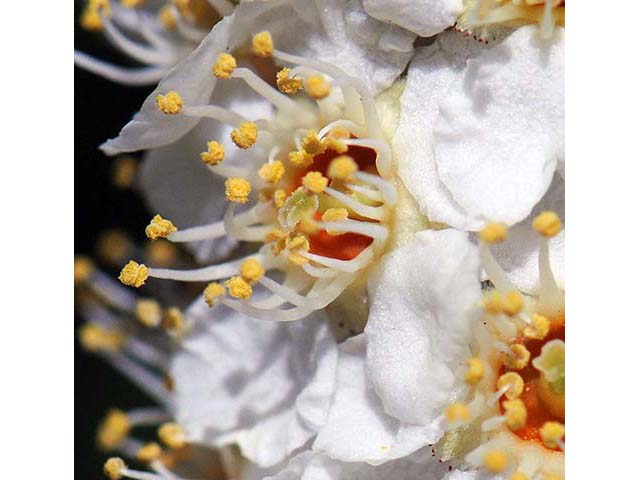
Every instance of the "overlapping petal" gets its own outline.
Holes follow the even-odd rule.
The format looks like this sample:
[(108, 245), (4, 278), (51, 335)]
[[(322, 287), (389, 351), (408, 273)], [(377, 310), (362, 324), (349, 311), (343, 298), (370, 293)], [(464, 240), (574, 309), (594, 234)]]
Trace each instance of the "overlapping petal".
[(454, 23), (462, 11), (463, 5), (463, 0), (425, 0), (418, 2), (411, 0), (364, 0), (364, 8), (371, 16), (381, 21), (394, 24), (411, 31), (423, 37), (428, 37), (441, 32)]

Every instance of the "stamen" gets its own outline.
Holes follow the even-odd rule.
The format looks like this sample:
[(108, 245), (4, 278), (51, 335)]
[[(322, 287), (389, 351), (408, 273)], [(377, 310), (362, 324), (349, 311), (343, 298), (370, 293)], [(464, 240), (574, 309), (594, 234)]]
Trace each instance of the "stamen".
[(251, 191), (251, 184), (247, 180), (240, 178), (230, 178), (225, 181), (225, 191), (226, 199), (229, 201), (242, 204), (247, 203), (249, 199), (249, 195)]
[(276, 76), (276, 84), (279, 90), (283, 93), (290, 94), (294, 94), (299, 91), (303, 88), (302, 81), (299, 77), (293, 77), (291, 74), (291, 69), (285, 67), (278, 72)]
[(562, 229), (562, 223), (558, 215), (553, 212), (545, 211), (535, 217), (532, 223), (533, 229), (541, 235), (547, 238), (551, 238), (557, 235)]
[(494, 244), (502, 242), (506, 240), (508, 234), (508, 230), (504, 224), (496, 223), (488, 223), (483, 229), (479, 231), (478, 235), (481, 240), (487, 244)]
[(102, 20), (106, 37), (110, 41), (119, 49), (136, 60), (140, 61), (141, 63), (169, 67), (175, 60), (173, 53), (149, 48), (131, 40), (121, 33), (111, 20), (102, 15)]
[(368, 218), (379, 221), (383, 220), (385, 216), (385, 211), (383, 207), (374, 207), (363, 204), (345, 194), (330, 187), (328, 187), (323, 191), (332, 197), (338, 200), (347, 207), (359, 215)]
[(505, 411), (506, 425), (512, 430), (516, 430), (520, 429), (526, 425), (527, 417), (527, 411), (524, 402), (519, 399), (514, 400), (505, 400), (502, 405)]
[(246, 300), (250, 298), (252, 294), (252, 288), (250, 284), (240, 276), (232, 276), (225, 284), (225, 285), (229, 291), (229, 293), (232, 297), (241, 299)]
[(160, 94), (156, 96), (156, 103), (159, 110), (168, 115), (173, 115), (178, 113), (182, 110), (183, 106), (183, 102), (181, 97), (178, 92), (173, 91), (169, 91), (167, 94), (163, 95)]
[(201, 105), (199, 106), (187, 106), (182, 109), (182, 114), (192, 117), (203, 118), (201, 117), (213, 119), (232, 126), (239, 126), (247, 121), (247, 119), (241, 115), (218, 106), (214, 105)]
[(342, 272), (351, 273), (357, 272), (369, 263), (373, 258), (373, 251), (371, 248), (367, 248), (360, 253), (357, 257), (351, 260), (341, 260), (317, 255), (307, 252), (301, 253), (304, 257), (321, 265), (335, 269)]
[(331, 178), (343, 181), (347, 181), (351, 182), (355, 180), (353, 175), (358, 171), (358, 166), (353, 158), (347, 155), (341, 155), (332, 160), (327, 171), (327, 175)]
[(165, 312), (161, 324), (163, 329), (168, 332), (174, 334), (180, 335), (184, 331), (185, 325), (185, 321), (184, 316), (180, 310), (176, 307), (169, 307)]
[(510, 353), (504, 357), (504, 363), (507, 368), (518, 370), (525, 368), (529, 361), (531, 355), (527, 348), (522, 344), (513, 344), (509, 346)]
[(450, 423), (465, 423), (471, 421), (471, 414), (468, 406), (462, 403), (458, 402), (447, 407), (445, 411), (445, 419)]
[(225, 150), (223, 145), (216, 141), (208, 141), (207, 144), (207, 152), (202, 152), (200, 155), (201, 159), (206, 165), (211, 166), (215, 166), (222, 162), (225, 154)]
[(330, 87), (328, 83), (324, 77), (319, 75), (314, 75), (316, 76), (311, 76), (307, 79), (305, 88), (310, 97), (316, 100), (320, 100), (327, 97), (330, 92)]
[(184, 431), (178, 424), (174, 423), (165, 423), (159, 427), (158, 432), (158, 436), (163, 443), (172, 449), (179, 449), (185, 446), (186, 442), (186, 436)]
[(158, 302), (152, 299), (144, 299), (136, 302), (134, 313), (139, 322), (147, 327), (152, 328), (158, 327), (160, 325), (162, 318), (162, 311)]
[(550, 328), (551, 323), (548, 318), (542, 315), (534, 313), (531, 317), (531, 325), (524, 329), (523, 334), (528, 338), (540, 340), (544, 339), (548, 335)]
[(104, 473), (112, 480), (117, 480), (121, 479), (123, 475), (123, 471), (127, 469), (125, 462), (119, 457), (112, 457), (107, 460), (104, 465)]
[(520, 397), (524, 389), (524, 381), (520, 375), (514, 372), (507, 372), (499, 377), (497, 383), (497, 387), (500, 392), (503, 388), (507, 388), (504, 394), (510, 400), (514, 400)]
[(239, 148), (244, 149), (248, 149), (252, 147), (257, 141), (258, 137), (258, 128), (256, 124), (252, 122), (243, 122), (238, 128), (234, 129), (231, 133), (231, 139)]
[(322, 154), (325, 152), (327, 147), (325, 145), (320, 139), (316, 131), (314, 130), (309, 130), (301, 142), (301, 146), (302, 150), (309, 154), (314, 156)]
[(473, 385), (478, 383), (484, 377), (485, 373), (485, 369), (484, 362), (480, 359), (475, 357), (467, 359), (468, 368), (465, 374), (465, 380), (468, 384)]
[(357, 146), (366, 147), (376, 151), (376, 168), (381, 176), (384, 178), (390, 178), (392, 171), (392, 157), (390, 147), (385, 141), (368, 138), (359, 138), (357, 139), (351, 139), (345, 140), (345, 144), (352, 146)]
[(170, 234), (178, 230), (173, 223), (169, 220), (164, 218), (160, 215), (156, 214), (152, 219), (149, 225), (145, 228), (145, 233), (148, 238), (152, 240), (155, 240), (159, 238), (166, 238)]
[(311, 171), (304, 176), (302, 180), (302, 184), (308, 189), (314, 193), (321, 193), (327, 190), (328, 179), (322, 175), (322, 173), (315, 171)]
[(118, 278), (124, 284), (138, 288), (145, 284), (146, 279), (148, 278), (149, 270), (144, 264), (139, 264), (131, 259), (123, 268)]
[(279, 182), (285, 174), (285, 168), (283, 164), (278, 160), (276, 160), (271, 163), (266, 163), (258, 170), (258, 174), (264, 181), (268, 183), (275, 184)]
[(271, 35), (268, 31), (262, 31), (254, 36), (252, 40), (252, 49), (255, 54), (263, 58), (267, 58), (271, 56), (274, 52), (274, 48), (273, 41)]
[[(161, 269), (150, 268), (148, 271), (150, 277), (161, 279), (166, 279), (191, 282), (201, 282), (218, 280), (229, 277), (237, 273), (241, 263), (246, 259), (242, 258), (235, 260), (220, 264), (191, 270), (183, 270)], [(258, 255), (256, 258), (260, 258)]]
[(111, 409), (108, 413), (98, 428), (97, 437), (97, 443), (104, 451), (111, 451), (117, 448), (127, 437), (131, 429), (131, 423), (126, 413), (118, 409)]
[(224, 287), (218, 283), (212, 281), (205, 289), (203, 293), (205, 301), (210, 307), (214, 307), (216, 299), (226, 294), (226, 291)]
[(161, 447), (155, 442), (151, 442), (146, 444), (139, 448), (135, 455), (136, 459), (140, 461), (145, 463), (149, 463), (160, 458), (163, 452)]
[(240, 67), (235, 70), (230, 77), (244, 80), (247, 85), (260, 95), (279, 109), (285, 112), (294, 112), (302, 115), (300, 123), (304, 124), (308, 122), (308, 112), (302, 109), (300, 105), (290, 98), (280, 93), (265, 81), (252, 71), (246, 68)]
[(539, 432), (544, 445), (548, 448), (554, 449), (559, 447), (565, 434), (565, 426), (558, 422), (550, 421), (552, 422), (545, 422)]
[(95, 268), (93, 263), (88, 257), (82, 256), (77, 256), (74, 260), (74, 284), (78, 284), (86, 282), (92, 275)]
[(484, 468), (488, 471), (492, 473), (498, 474), (502, 472), (506, 469), (508, 461), (507, 456), (502, 451), (498, 450), (492, 450), (487, 453), (484, 457)]

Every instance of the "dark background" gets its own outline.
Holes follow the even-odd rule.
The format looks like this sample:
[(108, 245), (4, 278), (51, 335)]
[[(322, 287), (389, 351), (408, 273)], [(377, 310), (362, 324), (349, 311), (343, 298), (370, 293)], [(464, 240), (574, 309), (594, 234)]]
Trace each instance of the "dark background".
[[(75, 171), (74, 185), (75, 229), (74, 234), (75, 252), (93, 255), (97, 236), (103, 229), (116, 226), (125, 230), (136, 240), (142, 240), (144, 235), (142, 226), (148, 224), (148, 213), (139, 196), (131, 190), (120, 190), (113, 186), (111, 180), (113, 160), (99, 152), (98, 147), (103, 141), (116, 135), (122, 126), (130, 119), (152, 88), (128, 87), (115, 84), (75, 67), (74, 99)], [(75, 474), (78, 479), (105, 479), (101, 468), (108, 455), (97, 450), (94, 439), (96, 427), (106, 411), (112, 406), (125, 410), (138, 406), (152, 405), (151, 401), (98, 357), (83, 351), (76, 341), (74, 374), (75, 422)], [(80, 11), (76, 6), (75, 48), (101, 59), (125, 65), (130, 63), (111, 48), (99, 33), (88, 33), (78, 27), (77, 20)], [(75, 317), (75, 327), (81, 324), (82, 318)], [(116, 276), (118, 272), (106, 270)]]

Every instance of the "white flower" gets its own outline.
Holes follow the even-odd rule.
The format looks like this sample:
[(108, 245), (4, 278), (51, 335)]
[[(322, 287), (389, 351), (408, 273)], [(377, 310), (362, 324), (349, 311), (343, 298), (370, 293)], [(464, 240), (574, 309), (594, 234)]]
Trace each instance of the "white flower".
[(174, 65), (196, 47), (205, 36), (207, 32), (222, 16), (230, 14), (235, 6), (227, 0), (188, 0), (179, 2), (126, 0), (120, 1), (98, 0), (88, 0), (80, 21), (82, 27), (91, 31), (103, 31), (107, 40), (116, 48), (144, 66), (138, 67), (123, 67), (111, 64), (79, 51), (74, 52), (74, 58), (76, 65), (110, 80), (128, 85), (149, 85), (158, 82), (168, 71)]
[[(511, 226), (526, 219), (537, 204), (549, 206), (552, 201), (563, 201), (563, 195), (548, 191), (559, 162), (564, 157), (563, 28), (558, 29), (550, 40), (540, 39), (537, 27), (529, 26), (515, 30), (506, 39), (484, 48), (472, 39), (464, 39), (450, 31), (438, 36), (433, 45), (418, 50), (410, 65), (406, 87), (401, 98), (401, 119), (393, 142), (395, 155), (399, 160), (399, 174), (429, 220), (446, 224), (459, 229), (476, 231), (487, 221), (499, 221)], [(535, 252), (528, 248), (533, 241), (529, 239), (513, 249), (509, 266), (521, 287), (534, 291), (537, 287), (530, 267)], [(552, 210), (562, 210), (564, 206), (556, 202)], [(555, 186), (563, 188), (563, 181), (558, 179)]]
[(364, 9), (373, 17), (388, 23), (392, 23), (409, 30), (423, 37), (428, 37), (441, 32), (454, 24), (463, 10), (463, 0), (424, 0), (417, 2), (409, 0), (364, 0)]

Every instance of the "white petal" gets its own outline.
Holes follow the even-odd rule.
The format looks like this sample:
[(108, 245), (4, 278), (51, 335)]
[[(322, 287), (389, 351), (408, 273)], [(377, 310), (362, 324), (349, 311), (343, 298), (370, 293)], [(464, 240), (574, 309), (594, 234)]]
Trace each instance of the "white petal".
[(551, 41), (539, 39), (537, 25), (518, 29), (501, 43), (482, 52), (476, 59), (469, 61), (464, 76), (453, 83), (446, 99), (440, 103), (440, 111), (434, 134), (434, 152), (440, 178), (458, 204), (469, 213), (511, 225), (524, 219), (548, 189), (557, 164), (557, 156), (564, 142), (564, 30), (559, 28)]
[[(212, 223), (221, 220), (226, 207), (224, 199), (224, 178), (214, 174), (200, 160), (200, 152), (207, 151), (207, 141), (216, 140), (223, 144), (226, 153), (224, 161), (225, 165), (244, 165), (250, 161), (254, 153), (239, 150), (229, 138), (232, 127), (204, 118), (199, 124), (183, 137), (169, 145), (151, 150), (146, 154), (141, 171), (140, 186), (147, 202), (152, 210), (171, 220), (181, 229)], [(261, 97), (234, 81), (228, 81), (218, 85), (211, 99), (216, 104), (245, 115), (247, 118), (256, 119), (268, 117), (272, 106)], [(205, 241), (186, 244), (201, 262), (214, 260), (225, 256), (237, 242), (225, 237), (216, 241)]]
[[(538, 257), (540, 238), (538, 234), (532, 229), (531, 224), (536, 215), (542, 211), (549, 210), (556, 212), (564, 222), (565, 202), (565, 183), (560, 175), (556, 175), (547, 193), (534, 209), (530, 216), (510, 229), (508, 239), (503, 243), (492, 248), (493, 254), (515, 284), (524, 291), (535, 295), (539, 288), (539, 278)], [(550, 240), (549, 249), (552, 269), (557, 282), (563, 289), (564, 285), (564, 229), (558, 235)]]
[(364, 463), (346, 463), (331, 459), (324, 455), (306, 451), (292, 458), (283, 470), (274, 476), (266, 477), (265, 480), (388, 480), (392, 479), (413, 480), (440, 480), (444, 478), (449, 479), (446, 475), (448, 467), (435, 461), (431, 461), (430, 452), (422, 452), (375, 467)]
[(229, 44), (233, 19), (233, 15), (218, 22), (197, 48), (183, 60), (170, 70), (144, 102), (140, 110), (122, 130), (119, 136), (104, 143), (100, 148), (108, 155), (114, 155), (121, 152), (128, 152), (158, 147), (174, 142), (185, 134), (199, 122), (197, 118), (180, 115), (166, 115), (158, 110), (155, 99), (158, 94), (165, 94), (170, 91), (177, 91), (181, 96), (185, 105), (199, 105), (208, 103), (216, 82), (211, 70), (219, 53), (227, 50)]
[(419, 232), (413, 243), (392, 252), (381, 263), (376, 273), (369, 281), (371, 310), (366, 328), (368, 373), (387, 413), (407, 423), (427, 425), (441, 415), (443, 407), (458, 394), (453, 369), (468, 353), (469, 330), (466, 312), (480, 296), (479, 265), (476, 248), (467, 238), (467, 234), (453, 230)]
[(183, 342), (171, 365), (171, 375), (176, 384), (177, 419), (192, 440), (213, 446), (238, 442), (245, 456), (262, 466), (269, 466), (281, 461), (294, 450), (300, 447), (314, 435), (317, 423), (323, 423), (334, 387), (337, 349), (323, 315), (319, 313), (293, 324), (281, 324), (251, 319), (221, 306), (211, 310), (202, 302), (189, 310), (190, 318), (199, 318), (194, 330)]
[(392, 23), (411, 31), (423, 37), (427, 37), (437, 34), (453, 24), (462, 11), (463, 5), (462, 0), (422, 0), (418, 2), (414, 0), (364, 0), (364, 9), (372, 16), (384, 22)]
[(313, 450), (323, 453), (335, 459), (347, 462), (364, 462), (377, 464), (408, 455), (428, 444), (436, 443), (442, 433), (440, 425), (418, 426), (401, 424), (398, 420), (387, 415), (365, 371), (366, 345), (363, 334), (343, 342), (340, 347), (336, 390), (325, 427), (321, 428), (313, 445)]
[(432, 147), (433, 143), (433, 131), (439, 110), (438, 105), (453, 82), (462, 77), (467, 59), (477, 55), (485, 47), (478, 42), (457, 32), (443, 32), (432, 45), (418, 49), (410, 63), (406, 86), (401, 98), (400, 121), (393, 140), (394, 155), (398, 162), (398, 173), (409, 191), (418, 202), (421, 212), (432, 221), (441, 222), (462, 229), (477, 229), (483, 224), (482, 219), (468, 215), (453, 199), (448, 191), (439, 180)]

